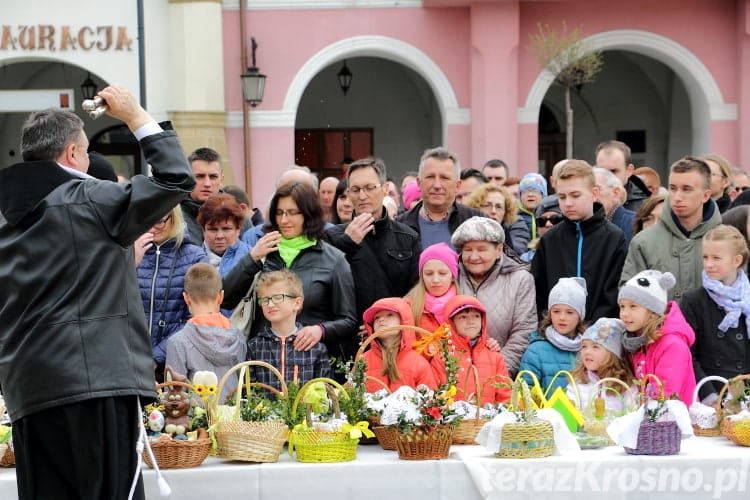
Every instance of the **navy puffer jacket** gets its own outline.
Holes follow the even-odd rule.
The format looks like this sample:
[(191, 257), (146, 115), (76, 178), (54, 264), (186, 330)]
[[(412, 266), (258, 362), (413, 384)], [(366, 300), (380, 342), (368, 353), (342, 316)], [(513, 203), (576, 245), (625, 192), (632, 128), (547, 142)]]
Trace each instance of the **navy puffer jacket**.
[(185, 275), (188, 269), (194, 264), (200, 262), (208, 262), (208, 258), (202, 247), (188, 243), (187, 238), (180, 247), (175, 247), (176, 239), (169, 240), (160, 245), (154, 245), (147, 251), (137, 269), (138, 281), (150, 335), (154, 359), (158, 366), (163, 366), (166, 358), (166, 340), (184, 326), (190, 315), (182, 295)]

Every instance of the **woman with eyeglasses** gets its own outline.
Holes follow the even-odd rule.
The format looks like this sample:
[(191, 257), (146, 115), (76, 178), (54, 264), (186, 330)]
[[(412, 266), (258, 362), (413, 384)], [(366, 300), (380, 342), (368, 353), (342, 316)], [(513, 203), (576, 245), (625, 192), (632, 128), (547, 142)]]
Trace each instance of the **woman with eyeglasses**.
[(190, 243), (186, 230), (181, 208), (177, 205), (134, 243), (136, 256), (138, 281), (150, 335), (155, 365), (156, 381), (163, 381), (167, 339), (182, 328), (190, 317), (189, 312), (182, 295), (185, 275), (190, 267), (197, 262), (209, 262), (206, 254), (201, 247)]
[(510, 246), (518, 255), (525, 253), (530, 239), (530, 232), (527, 225), (518, 215), (518, 205), (512, 194), (505, 187), (490, 183), (486, 183), (477, 187), (467, 199), (465, 205), (478, 209), (502, 225), (506, 236), (506, 246)]
[[(305, 299), (297, 320), (305, 326), (297, 331), (293, 344), (295, 349), (305, 351), (312, 349), (318, 342), (324, 342), (330, 355), (345, 362), (357, 351), (357, 330), (354, 285), (349, 265), (343, 253), (324, 240), (324, 223), (321, 209), (316, 193), (309, 185), (301, 183), (289, 183), (278, 188), (271, 201), (265, 229), (266, 233), (251, 250), (225, 277), (223, 281), (225, 294), (223, 307), (233, 308), (240, 302), (252, 284), (256, 273), (279, 270), (286, 268), (296, 273), (302, 281)], [(250, 334), (254, 336), (267, 322), (256, 308)]]
[(494, 350), (500, 350), (510, 373), (514, 376), (528, 343), (530, 334), (537, 329), (536, 296), (534, 281), (527, 264), (520, 261), (517, 256), (504, 253), (505, 233), (501, 225), (493, 219), (475, 216), (462, 223), (453, 234), (451, 243), (460, 253), (457, 283), (458, 293), (475, 297), (487, 308), (487, 319), (488, 347)]

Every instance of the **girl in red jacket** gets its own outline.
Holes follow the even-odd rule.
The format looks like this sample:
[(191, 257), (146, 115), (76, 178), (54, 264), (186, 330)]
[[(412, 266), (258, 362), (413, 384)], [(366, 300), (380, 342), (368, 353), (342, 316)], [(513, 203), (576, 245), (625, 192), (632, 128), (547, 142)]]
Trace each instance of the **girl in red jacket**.
[[(476, 383), (477, 377), (480, 383), (482, 400), (478, 404), (498, 402), (509, 402), (510, 390), (508, 386), (494, 387), (499, 383), (508, 384), (510, 381), (507, 368), (502, 354), (488, 348), (487, 341), (486, 308), (474, 297), (463, 295), (456, 295), (449, 300), (444, 309), (444, 315), (452, 331), (451, 342), (451, 353), (459, 359), (459, 368), (457, 380), (457, 392), (456, 399), (475, 401), (479, 391)], [(439, 383), (445, 382), (447, 377), (444, 362), (438, 354), (432, 358), (431, 364)]]
[[(622, 338), (623, 347), (630, 353), (634, 373), (637, 379), (641, 379), (648, 374), (655, 374), (663, 383), (665, 396), (678, 395), (680, 400), (688, 406), (692, 404), (692, 394), (696, 385), (690, 348), (695, 339), (694, 331), (686, 321), (677, 303), (673, 301), (667, 303), (667, 290), (675, 286), (675, 277), (669, 272), (662, 273), (656, 270), (645, 270), (632, 277), (619, 291), (618, 300), (620, 311), (620, 318), (624, 323), (627, 331)], [(655, 390), (649, 390), (650, 396), (656, 396)]]
[[(374, 340), (363, 356), (367, 364), (366, 374), (381, 381), (392, 392), (404, 385), (412, 387), (422, 384), (433, 390), (437, 389), (437, 383), (428, 361), (412, 349), (412, 345), (417, 337), (412, 329), (405, 329), (387, 333)], [(409, 305), (403, 298), (393, 298), (378, 299), (363, 315), (364, 324), (369, 336), (383, 328), (399, 325), (414, 325), (413, 315)], [(383, 387), (375, 381), (367, 380), (367, 392), (375, 392)]]

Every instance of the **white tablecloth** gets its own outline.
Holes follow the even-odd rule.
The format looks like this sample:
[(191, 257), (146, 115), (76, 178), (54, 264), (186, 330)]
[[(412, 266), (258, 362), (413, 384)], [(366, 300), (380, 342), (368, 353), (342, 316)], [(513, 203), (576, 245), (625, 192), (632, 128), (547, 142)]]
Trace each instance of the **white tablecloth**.
[[(750, 496), (750, 448), (736, 446), (723, 438), (698, 437), (683, 441), (680, 455), (660, 457), (627, 455), (619, 446), (585, 451), (572, 455), (522, 460), (497, 459), (479, 446), (453, 446), (449, 459), (437, 461), (401, 461), (395, 452), (382, 451), (378, 445), (359, 446), (357, 461), (332, 464), (305, 464), (296, 462), (284, 452), (276, 464), (246, 464), (209, 458), (199, 468), (163, 471), (174, 493), (170, 498), (182, 500), (231, 499), (315, 500), (360, 499), (386, 500), (397, 499), (453, 499), (457, 500), (527, 498), (541, 499), (614, 500), (621, 498), (696, 499), (712, 499), (747, 500)], [(14, 469), (0, 470), (0, 500), (17, 499)], [(147, 469), (143, 474), (148, 499), (159, 499), (154, 471)]]

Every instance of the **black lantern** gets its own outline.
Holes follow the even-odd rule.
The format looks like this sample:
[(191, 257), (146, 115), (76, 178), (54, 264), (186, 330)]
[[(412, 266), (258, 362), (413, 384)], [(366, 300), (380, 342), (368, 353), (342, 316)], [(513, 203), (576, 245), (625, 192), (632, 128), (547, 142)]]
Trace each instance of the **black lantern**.
[(337, 75), (340, 87), (346, 97), (349, 88), (350, 88), (353, 75), (347, 66), (345, 60), (342, 67)]
[(252, 107), (256, 107), (258, 103), (262, 102), (264, 90), (266, 75), (261, 74), (256, 66), (256, 50), (258, 46), (254, 38), (251, 38), (252, 56), (252, 66), (248, 68), (247, 72), (241, 75), (244, 98)]
[(86, 78), (81, 85), (81, 92), (84, 100), (87, 99), (93, 99), (95, 96), (98, 88), (95, 82), (93, 81), (89, 72)]

